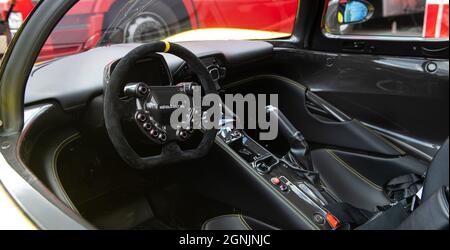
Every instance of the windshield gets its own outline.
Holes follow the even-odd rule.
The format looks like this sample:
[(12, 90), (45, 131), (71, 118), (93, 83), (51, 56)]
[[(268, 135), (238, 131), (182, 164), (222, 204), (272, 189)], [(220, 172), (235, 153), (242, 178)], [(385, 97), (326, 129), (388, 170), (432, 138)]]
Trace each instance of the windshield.
[(142, 0), (80, 0), (65, 16), (55, 28), (42, 50), (38, 61), (43, 61), (63, 56), (79, 53), (96, 47), (124, 43), (143, 43), (157, 40), (180, 41), (205, 40), (218, 40), (271, 39), (288, 37), (292, 34), (297, 13), (298, 0)]

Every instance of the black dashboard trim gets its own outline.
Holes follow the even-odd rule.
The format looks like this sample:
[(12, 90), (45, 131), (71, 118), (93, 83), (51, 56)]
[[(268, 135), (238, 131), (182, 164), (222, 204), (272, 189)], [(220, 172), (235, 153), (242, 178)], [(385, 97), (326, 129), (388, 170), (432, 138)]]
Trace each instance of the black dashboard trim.
[[(58, 102), (64, 110), (70, 110), (79, 108), (85, 106), (88, 101), (94, 97), (102, 93), (103, 76), (105, 66), (119, 59), (134, 48), (140, 44), (122, 44), (97, 48), (80, 54), (65, 57), (35, 66), (28, 80), (27, 87), (25, 94), (25, 104), (28, 105), (48, 100), (52, 100)], [(195, 41), (191, 42), (180, 42), (180, 44), (193, 52), (200, 58), (215, 56), (220, 56), (220, 59), (224, 61), (225, 66), (230, 69), (271, 57), (273, 54), (273, 45), (267, 42), (261, 41)], [(165, 61), (172, 75), (183, 65), (183, 60), (170, 54), (161, 53), (162, 57)]]

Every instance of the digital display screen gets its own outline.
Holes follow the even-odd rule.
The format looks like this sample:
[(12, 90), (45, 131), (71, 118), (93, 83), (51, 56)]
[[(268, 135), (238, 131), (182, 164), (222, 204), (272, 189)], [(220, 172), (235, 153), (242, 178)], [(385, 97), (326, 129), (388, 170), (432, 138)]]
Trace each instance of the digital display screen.
[(163, 59), (155, 57), (146, 59), (136, 62), (134, 66), (130, 71), (127, 77), (127, 82), (143, 82), (149, 85), (153, 86), (164, 85), (168, 85), (170, 82), (168, 73), (164, 65)]

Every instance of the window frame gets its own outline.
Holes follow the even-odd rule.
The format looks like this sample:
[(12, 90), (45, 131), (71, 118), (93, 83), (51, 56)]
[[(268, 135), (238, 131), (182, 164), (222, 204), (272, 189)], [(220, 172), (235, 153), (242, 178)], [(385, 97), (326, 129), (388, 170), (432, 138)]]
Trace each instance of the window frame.
[(448, 59), (449, 47), (449, 40), (440, 38), (431, 38), (400, 36), (382, 36), (354, 35), (337, 35), (326, 32), (324, 28), (325, 24), (325, 18), (329, 0), (320, 0), (321, 10), (318, 14), (315, 20), (315, 24), (312, 32), (311, 47), (316, 50), (344, 53), (352, 53), (399, 56), (418, 57), (435, 58)]

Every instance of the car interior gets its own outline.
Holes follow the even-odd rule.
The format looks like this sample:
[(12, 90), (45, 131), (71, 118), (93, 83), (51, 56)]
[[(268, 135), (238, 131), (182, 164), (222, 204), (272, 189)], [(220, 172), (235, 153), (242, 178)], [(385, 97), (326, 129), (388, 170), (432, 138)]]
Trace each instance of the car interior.
[[(106, 229), (275, 230), (280, 229), (333, 230), (380, 229), (448, 229), (448, 58), (411, 57), (355, 53), (342, 44), (343, 50), (318, 50), (318, 40), (313, 39), (308, 49), (295, 47), (296, 41), (216, 40), (169, 43), (160, 41), (141, 44), (117, 44), (95, 48), (82, 53), (35, 64), (28, 78), (25, 95), (24, 126), (18, 142), (18, 156), (42, 185), (91, 228)], [(169, 103), (169, 98), (178, 92), (188, 93), (194, 84), (202, 87), (203, 94), (216, 93), (223, 97), (227, 94), (278, 94), (278, 106), (266, 109), (277, 114), (279, 130), (277, 139), (266, 141), (258, 139), (259, 130), (230, 128), (225, 118), (220, 129), (186, 130), (166, 128), (168, 111), (158, 107)], [(438, 70), (430, 73), (423, 68), (432, 62)], [(233, 119), (247, 120), (232, 113)]]
[[(221, 129), (204, 158), (175, 161), (175, 156), (150, 161), (162, 166), (152, 167), (138, 161), (128, 166), (127, 161), (134, 162), (117, 152), (122, 150), (112, 142), (104, 121), (113, 115), (104, 116), (107, 101), (104, 92), (113, 81), (118, 59), (136, 51), (137, 45), (116, 45), (97, 49), (37, 66), (30, 76), (26, 94), (26, 123), (20, 153), (23, 160), (39, 178), (68, 206), (96, 227), (106, 229), (205, 229), (242, 227), (256, 229), (276, 228), (291, 229), (316, 229), (357, 228), (381, 211), (395, 202), (396, 196), (387, 196), (386, 184), (396, 177), (412, 175), (421, 183), (430, 167), (435, 165), (438, 172), (431, 191), (426, 190), (428, 196), (444, 191), (438, 183), (448, 181), (448, 143), (430, 160), (382, 132), (364, 124), (323, 99), (298, 81), (292, 80), (286, 72), (279, 72), (275, 69), (290, 70), (285, 61), (289, 51), (275, 49), (271, 43), (259, 41), (215, 41), (211, 42), (184, 42), (179, 44), (196, 54), (209, 71), (218, 70), (217, 79), (209, 81), (218, 84), (223, 93), (279, 94), (279, 112), (287, 125), (279, 128), (281, 132), (275, 141), (258, 141), (255, 131)], [(199, 73), (193, 71), (191, 63), (167, 53), (144, 53), (124, 71), (118, 82), (125, 83), (141, 82), (157, 86), (173, 86), (178, 83), (199, 82)], [(154, 155), (159, 148), (146, 131), (137, 129), (135, 123), (130, 122), (122, 129), (137, 155)], [(201, 139), (201, 135), (194, 135), (183, 143), (185, 148), (193, 148)], [(66, 70), (73, 65), (82, 65), (85, 74)], [(301, 144), (293, 131), (307, 139), (308, 145)], [(304, 59), (321, 61), (308, 55), (300, 55)], [(315, 79), (307, 70), (306, 78)], [(299, 163), (307, 156), (311, 161)], [(338, 209), (342, 204), (346, 204), (346, 209)], [(345, 210), (350, 215), (338, 215)], [(290, 191), (280, 189), (286, 185)], [(392, 216), (399, 219), (403, 216)]]

